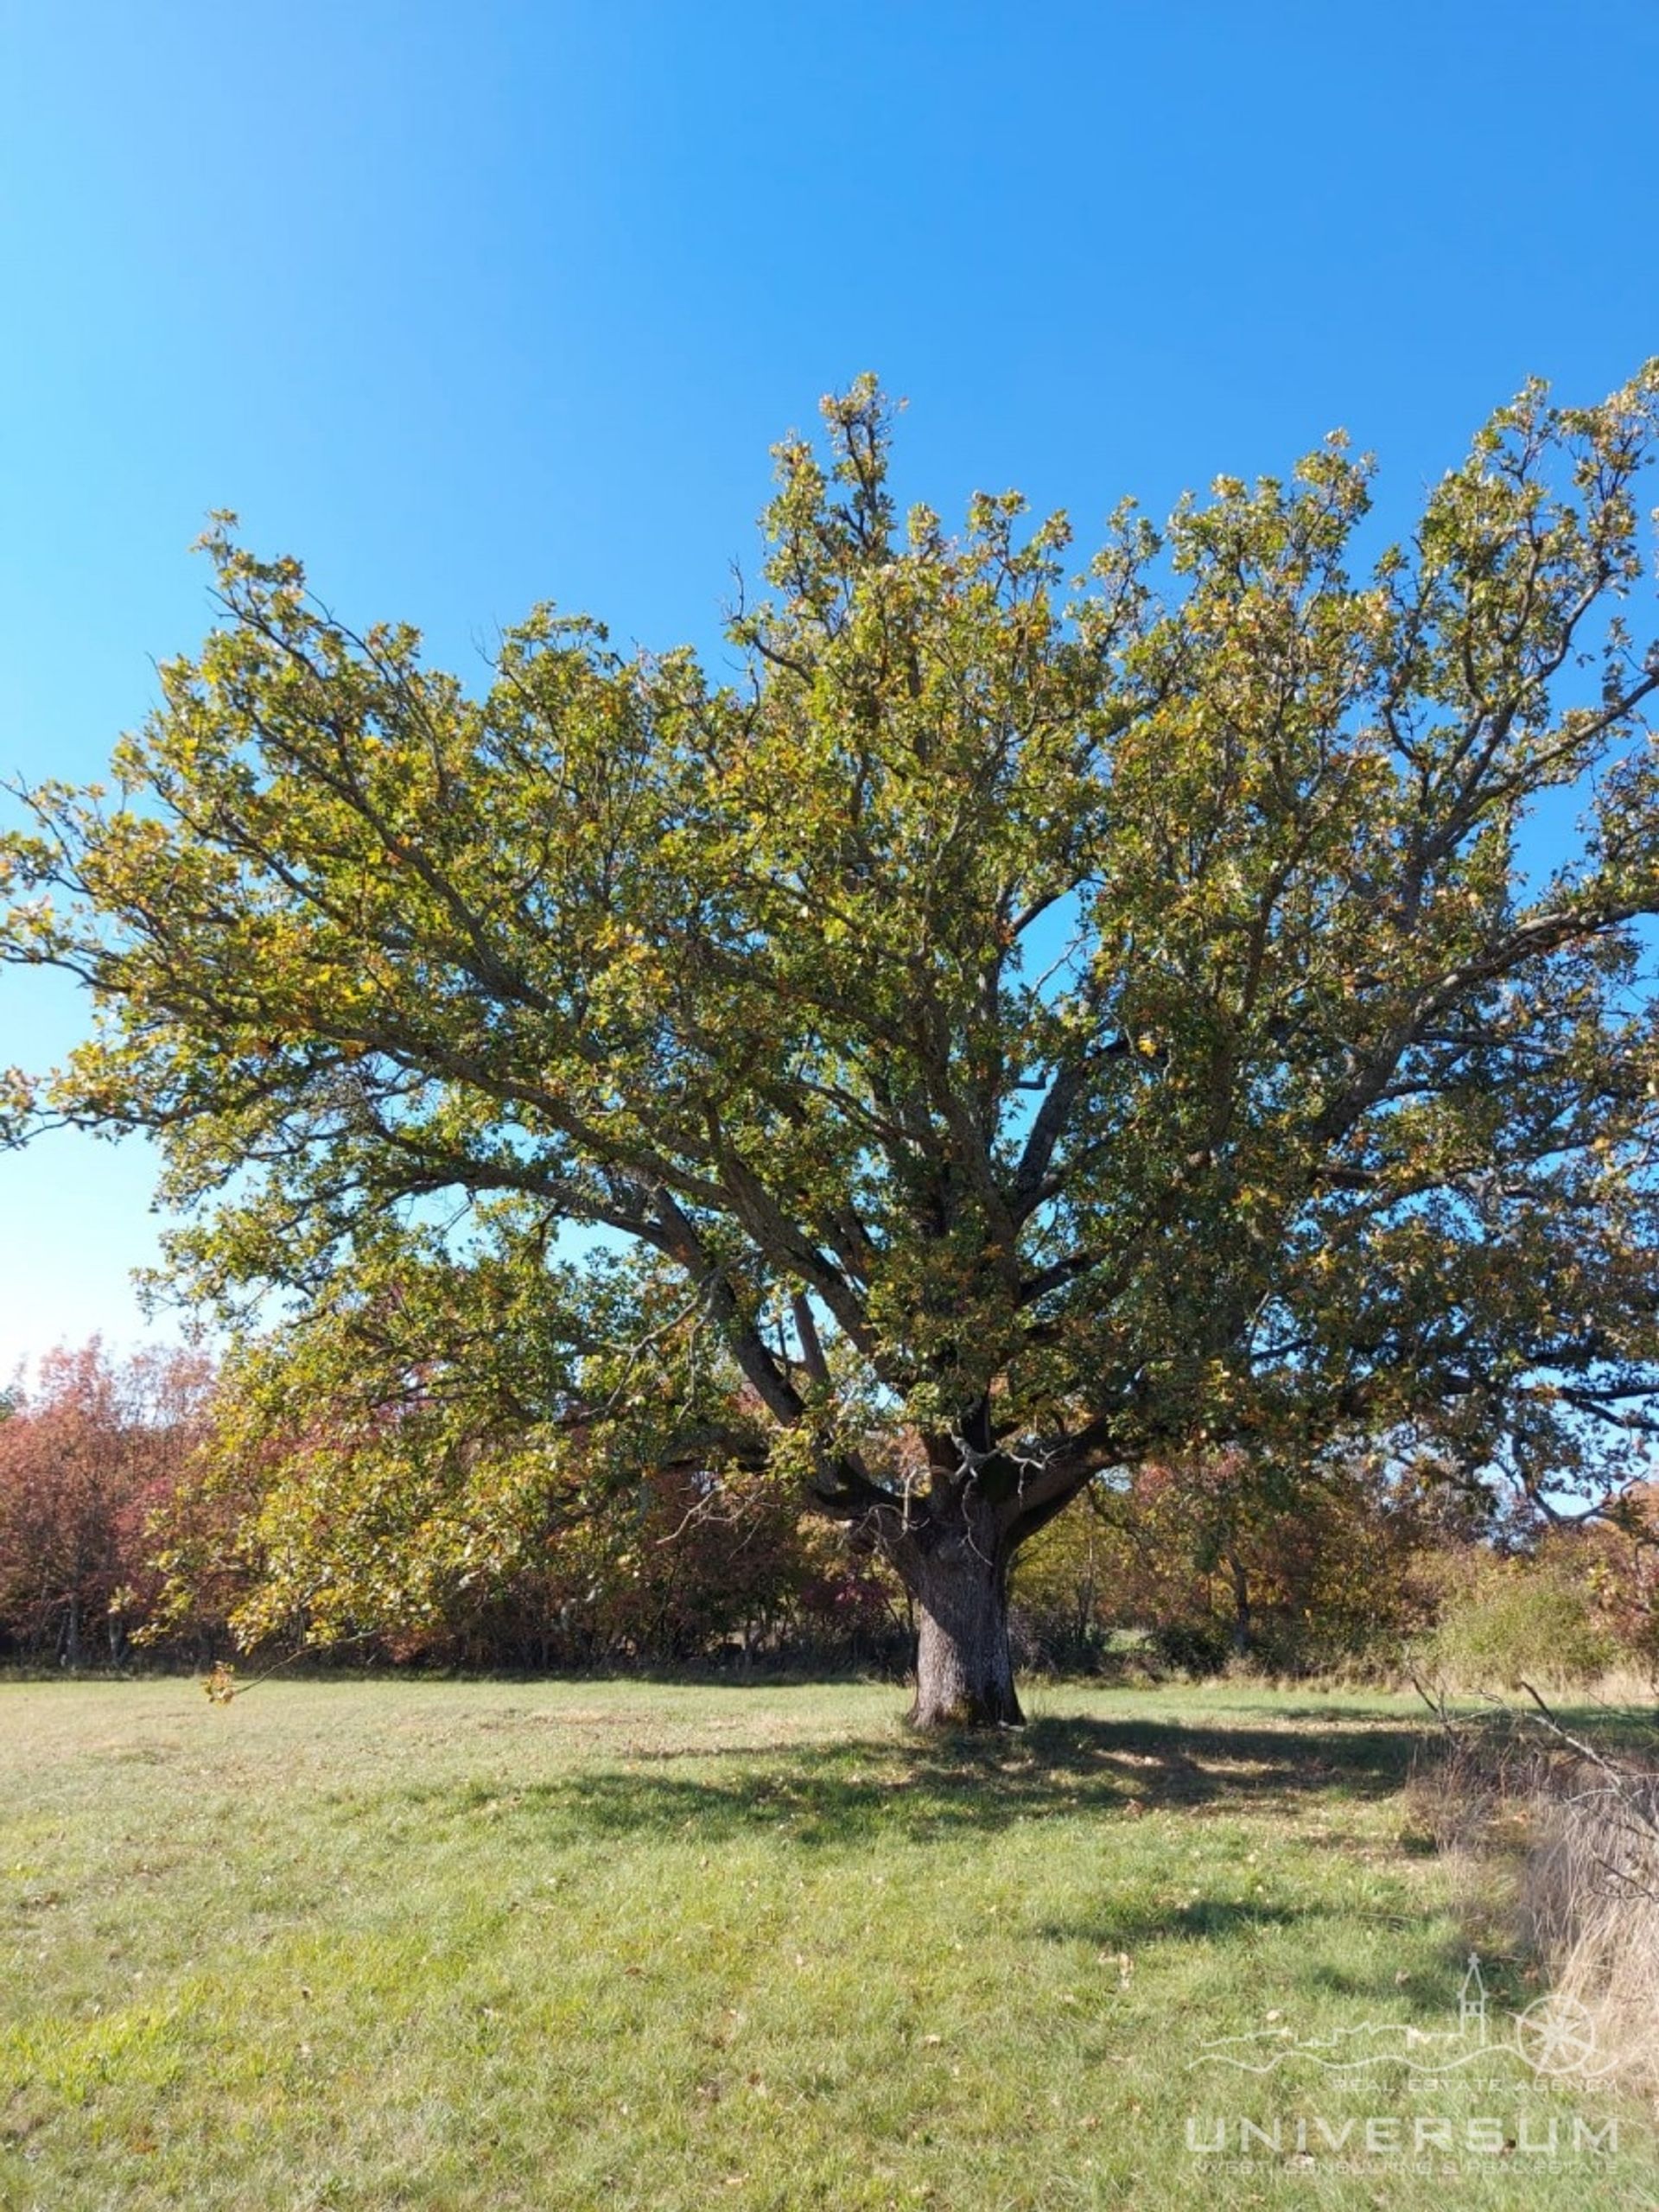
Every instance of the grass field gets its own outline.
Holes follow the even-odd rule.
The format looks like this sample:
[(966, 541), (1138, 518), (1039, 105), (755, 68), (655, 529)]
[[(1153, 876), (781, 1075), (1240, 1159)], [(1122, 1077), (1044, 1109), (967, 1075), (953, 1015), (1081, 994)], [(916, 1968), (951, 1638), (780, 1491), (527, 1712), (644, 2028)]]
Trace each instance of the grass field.
[(224, 1708), (174, 1681), (0, 1686), (0, 1834), (5, 1977), (0, 2000), (0, 2207), (48, 2208), (957, 2208), (1230, 2205), (1619, 2207), (1659, 2204), (1659, 2166), (1643, 2114), (1580, 2085), (1533, 2074), (1509, 2048), (1435, 2080), (1391, 2055), (1344, 2079), (1294, 2056), (1267, 2075), (1224, 2065), (1206, 2041), (1258, 2031), (1302, 2041), (1372, 2022), (1446, 2031), (1471, 1941), (1482, 1949), (1495, 2046), (1538, 1991), (1494, 1910), (1471, 1923), (1468, 1885), (1414, 1833), (1403, 1795), (1417, 1719), (1403, 1700), (1240, 1690), (1039, 1691), (1033, 1727), (986, 1747), (907, 1738), (893, 1689), (363, 1681), (263, 1684)]

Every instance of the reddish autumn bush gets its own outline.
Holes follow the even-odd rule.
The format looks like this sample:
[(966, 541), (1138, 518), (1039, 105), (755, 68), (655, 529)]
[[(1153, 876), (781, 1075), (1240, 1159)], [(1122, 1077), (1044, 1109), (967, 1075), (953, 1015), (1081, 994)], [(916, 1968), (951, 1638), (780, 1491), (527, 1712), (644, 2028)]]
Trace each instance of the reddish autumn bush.
[(42, 1361), (34, 1385), (14, 1394), (9, 1415), (0, 1425), (0, 1643), (29, 1659), (54, 1659), (68, 1667), (124, 1662), (159, 1590), (149, 1531), (151, 1518), (177, 1484), (198, 1440), (211, 1376), (209, 1363), (197, 1353), (152, 1351), (117, 1363), (96, 1338), (78, 1350), (60, 1349)]
[(1611, 1638), (1620, 1661), (1654, 1678), (1659, 1678), (1659, 1484), (1638, 1484), (1610, 1505), (1600, 1517), (1577, 1530), (1553, 1532), (1544, 1546), (1555, 1568), (1581, 1588), (1593, 1605), (1598, 1622)]

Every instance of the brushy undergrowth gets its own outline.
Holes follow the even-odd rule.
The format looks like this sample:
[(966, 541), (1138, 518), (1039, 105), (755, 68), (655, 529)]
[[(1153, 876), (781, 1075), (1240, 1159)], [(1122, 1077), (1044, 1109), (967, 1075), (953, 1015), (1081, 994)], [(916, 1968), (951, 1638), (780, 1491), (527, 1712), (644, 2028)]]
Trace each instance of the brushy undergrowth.
[(1519, 1942), (1548, 1981), (1558, 2017), (1586, 2050), (1576, 2071), (1589, 2082), (1623, 2089), (1659, 2110), (1659, 1740), (1646, 1707), (1604, 1707), (1569, 1720), (1526, 1683), (1515, 1701), (1490, 1699), (1474, 1712), (1456, 1715), (1441, 1707), (1440, 1725), (1414, 1760), (1408, 1802), (1413, 1817), (1466, 1891), (1488, 1897), (1508, 1886)]
[(1539, 1955), (1548, 1962), (1553, 1982), (1592, 2024), (1603, 2071), (1659, 2107), (1659, 1777), (1630, 1774), (1617, 1783), (1592, 1765), (1581, 1765), (1536, 1799), (1522, 1897), (1528, 1934)]
[(1508, 1772), (1507, 1795), (1519, 1799), (1521, 1822), (1519, 1904), (1522, 1939), (1544, 1966), (1563, 2004), (1575, 2013), (1596, 2053), (1592, 2072), (1659, 2105), (1659, 1738), (1648, 1712), (1574, 1732), (1531, 1691), (1531, 1707), (1505, 1711), (1497, 1725), (1489, 1763)]
[[(0, 1686), (0, 1866), (5, 1872), (0, 1993), (0, 2204), (7, 2211), (432, 2207), (514, 2212), (930, 2206), (948, 2212), (1126, 2205), (1520, 2206), (1651, 2204), (1654, 2145), (1635, 2101), (1530, 2073), (1506, 2043), (1486, 2071), (1426, 2082), (1407, 2059), (1446, 2028), (1471, 1942), (1481, 1948), (1495, 2036), (1541, 1993), (1497, 1897), (1471, 1897), (1406, 1802), (1419, 1712), (1403, 1697), (1215, 1689), (1039, 1688), (1030, 1728), (989, 1742), (918, 1741), (901, 1728), (892, 1688), (346, 1681), (267, 1684), (222, 1707), (179, 1681)], [(1289, 2049), (1379, 2023), (1397, 2056), (1334, 2076)], [(1205, 2045), (1241, 2035), (1274, 2066), (1245, 2072)], [(1414, 2158), (1411, 2131), (1426, 2114), (1448, 2135)], [(1497, 2145), (1470, 2148), (1469, 2126), (1497, 2118)]]

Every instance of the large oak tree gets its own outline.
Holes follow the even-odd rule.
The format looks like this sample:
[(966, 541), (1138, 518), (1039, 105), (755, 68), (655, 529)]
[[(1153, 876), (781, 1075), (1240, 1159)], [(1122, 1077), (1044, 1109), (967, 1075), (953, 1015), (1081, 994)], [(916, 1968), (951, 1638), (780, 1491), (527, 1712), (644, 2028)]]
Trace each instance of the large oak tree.
[[(1641, 925), (1659, 908), (1659, 780), (1643, 705), (1659, 688), (1659, 655), (1618, 613), (1644, 569), (1637, 486), (1659, 427), (1659, 365), (1598, 406), (1568, 410), (1529, 386), (1431, 493), (1413, 539), (1351, 570), (1371, 471), (1332, 439), (1283, 482), (1221, 480), (1157, 534), (1127, 507), (1077, 575), (1063, 518), (1032, 526), (1017, 496), (976, 498), (959, 533), (893, 496), (887, 407), (868, 381), (824, 405), (828, 443), (780, 446), (763, 596), (732, 620), (741, 677), (716, 683), (690, 652), (624, 658), (595, 624), (541, 609), (505, 639), (481, 693), (427, 665), (409, 628), (349, 629), (308, 594), (301, 569), (211, 537), (222, 620), (197, 657), (163, 668), (162, 708), (118, 748), (108, 792), (42, 787), (4, 850), (10, 957), (66, 966), (93, 991), (99, 1033), (45, 1087), (16, 1083), (14, 1135), (57, 1121), (157, 1135), (183, 1227), (175, 1258), (199, 1290), (287, 1286), (304, 1313), (386, 1319), (433, 1303), (395, 1287), (453, 1270), (468, 1328), (423, 1357), (519, 1383), (524, 1429), (546, 1465), (647, 1447), (659, 1463), (766, 1462), (904, 1578), (921, 1619), (918, 1720), (1017, 1719), (1004, 1596), (1012, 1555), (1103, 1470), (1231, 1442), (1263, 1464), (1312, 1464), (1357, 1429), (1514, 1469), (1534, 1491), (1618, 1478), (1656, 1392), (1655, 1021)], [(1550, 874), (1523, 867), (1522, 823), (1542, 804), (1567, 855)]]

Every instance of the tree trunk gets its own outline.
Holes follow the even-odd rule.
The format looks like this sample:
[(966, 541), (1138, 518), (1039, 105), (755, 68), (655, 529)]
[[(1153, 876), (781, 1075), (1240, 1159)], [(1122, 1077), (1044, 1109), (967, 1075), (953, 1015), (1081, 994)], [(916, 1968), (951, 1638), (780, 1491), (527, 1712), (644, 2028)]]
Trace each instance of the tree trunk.
[(908, 1719), (919, 1728), (1018, 1726), (1024, 1720), (1015, 1691), (1008, 1629), (1006, 1560), (997, 1547), (988, 1558), (969, 1536), (957, 1537), (906, 1563), (901, 1570), (915, 1600), (918, 1623), (916, 1697)]
[(1248, 1656), (1251, 1649), (1252, 1626), (1248, 1577), (1244, 1567), (1236, 1555), (1230, 1554), (1229, 1558), (1234, 1595), (1234, 1617), (1231, 1642), (1234, 1654), (1240, 1658)]

